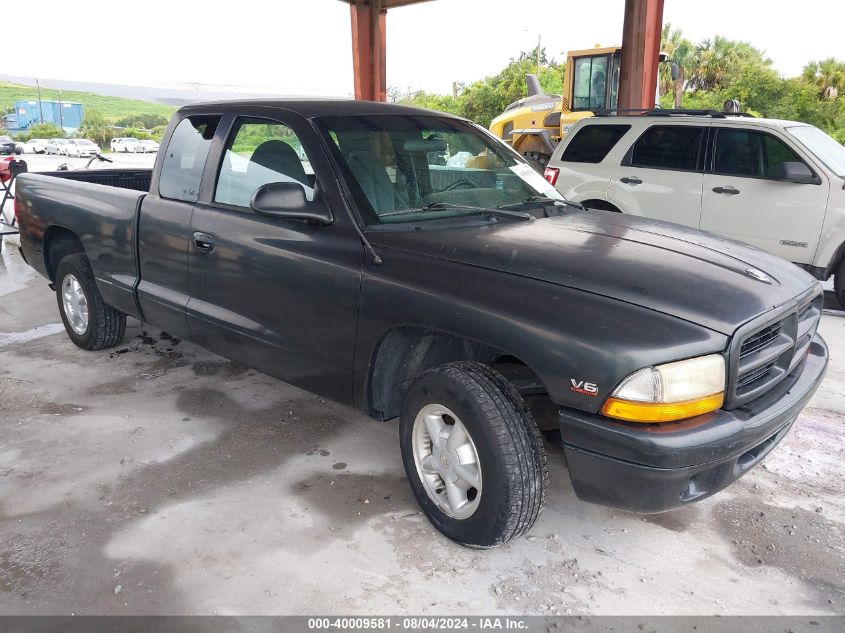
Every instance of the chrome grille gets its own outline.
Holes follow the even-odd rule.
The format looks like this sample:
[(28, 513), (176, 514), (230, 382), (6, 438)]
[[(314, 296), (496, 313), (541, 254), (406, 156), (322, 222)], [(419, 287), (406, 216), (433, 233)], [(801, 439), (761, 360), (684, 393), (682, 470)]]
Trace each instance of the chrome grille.
[(738, 344), (731, 360), (731, 377), (726, 406), (732, 409), (766, 393), (785, 378), (805, 357), (821, 316), (822, 297), (818, 296), (810, 301), (779, 315), (749, 332), (740, 334)]

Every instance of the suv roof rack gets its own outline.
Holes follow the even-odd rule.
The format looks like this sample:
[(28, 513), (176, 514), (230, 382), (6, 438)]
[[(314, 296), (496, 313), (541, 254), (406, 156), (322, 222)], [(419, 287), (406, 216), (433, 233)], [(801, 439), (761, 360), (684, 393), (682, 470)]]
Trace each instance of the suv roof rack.
[(658, 117), (683, 116), (705, 116), (713, 118), (742, 117), (754, 118), (754, 115), (743, 112), (726, 112), (710, 109), (668, 109), (652, 108), (650, 109), (628, 109), (606, 110), (598, 110), (594, 111), (594, 115), (598, 117), (605, 117), (631, 115), (652, 116)]

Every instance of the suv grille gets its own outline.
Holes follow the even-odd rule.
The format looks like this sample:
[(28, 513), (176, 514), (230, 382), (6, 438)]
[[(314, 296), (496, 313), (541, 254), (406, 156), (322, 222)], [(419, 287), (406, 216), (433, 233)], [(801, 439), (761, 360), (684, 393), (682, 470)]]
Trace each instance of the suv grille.
[(818, 297), (750, 332), (740, 335), (739, 348), (732, 359), (731, 384), (727, 398), (728, 408), (737, 407), (766, 393), (787, 376), (804, 358), (821, 317), (822, 297)]

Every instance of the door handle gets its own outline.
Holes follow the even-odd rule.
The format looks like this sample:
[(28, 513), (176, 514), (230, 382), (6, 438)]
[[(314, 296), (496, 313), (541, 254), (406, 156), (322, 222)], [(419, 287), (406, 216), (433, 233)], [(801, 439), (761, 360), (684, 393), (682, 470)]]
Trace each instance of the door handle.
[(740, 191), (732, 186), (726, 187), (714, 187), (712, 190), (713, 192), (718, 194), (735, 195), (740, 193)]
[(193, 235), (194, 247), (198, 250), (206, 252), (213, 250), (214, 246), (214, 239), (212, 235), (201, 232), (194, 232)]
[(637, 185), (642, 184), (642, 180), (636, 177), (622, 177), (620, 180), (622, 183), (636, 186)]

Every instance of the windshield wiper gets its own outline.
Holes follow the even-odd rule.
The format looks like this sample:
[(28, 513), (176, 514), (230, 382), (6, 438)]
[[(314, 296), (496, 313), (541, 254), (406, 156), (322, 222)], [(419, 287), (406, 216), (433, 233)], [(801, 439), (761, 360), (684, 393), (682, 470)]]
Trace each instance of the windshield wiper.
[(573, 207), (582, 210), (586, 210), (580, 203), (574, 203), (564, 199), (553, 198), (543, 195), (532, 195), (521, 202), (499, 205), (497, 209), (510, 209), (532, 204), (546, 204), (550, 203), (563, 205)]
[(517, 219), (531, 221), (535, 219), (531, 214), (525, 212), (511, 211), (505, 209), (501, 207), (480, 207), (471, 205), (455, 204), (443, 202), (434, 202), (422, 207), (409, 209), (397, 210), (378, 215), (384, 217), (423, 213), (427, 211), (450, 209), (474, 211), (490, 216), (502, 216)]

